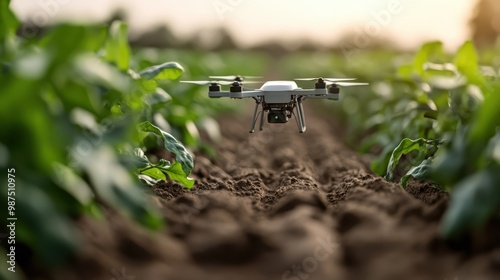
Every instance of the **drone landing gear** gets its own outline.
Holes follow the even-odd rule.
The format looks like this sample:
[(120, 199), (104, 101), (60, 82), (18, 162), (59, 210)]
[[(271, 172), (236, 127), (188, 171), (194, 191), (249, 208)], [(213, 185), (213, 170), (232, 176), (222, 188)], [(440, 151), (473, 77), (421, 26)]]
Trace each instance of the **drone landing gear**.
[[(294, 100), (292, 104), (294, 104), (288, 107), (287, 112), (294, 115), (297, 123), (298, 129), (300, 133), (305, 133), (306, 129), (305, 117), (302, 103), (303, 99), (299, 97)], [(255, 130), (255, 126), (260, 115), (260, 123), (259, 130), (262, 131), (264, 126), (264, 120), (266, 113), (269, 114), (269, 110), (267, 110), (266, 106), (263, 106), (263, 110), (259, 111), (259, 106), (261, 106), (262, 102), (260, 98), (254, 98), (256, 103), (253, 115), (249, 132), (254, 134)]]
[(304, 111), (303, 110), (302, 100), (300, 97), (295, 100), (295, 107), (297, 112), (296, 116), (297, 115), (296, 119), (299, 131), (299, 133), (303, 133), (306, 131), (306, 127)]
[(256, 104), (254, 111), (252, 120), (251, 124), (250, 133), (254, 133), (255, 131), (255, 125), (257, 120), (259, 116), (259, 114), (262, 114), (261, 119), (260, 130), (264, 129), (263, 128), (263, 117), (264, 113), (263, 111), (259, 112), (258, 111), (261, 102), (260, 98), (255, 98)]

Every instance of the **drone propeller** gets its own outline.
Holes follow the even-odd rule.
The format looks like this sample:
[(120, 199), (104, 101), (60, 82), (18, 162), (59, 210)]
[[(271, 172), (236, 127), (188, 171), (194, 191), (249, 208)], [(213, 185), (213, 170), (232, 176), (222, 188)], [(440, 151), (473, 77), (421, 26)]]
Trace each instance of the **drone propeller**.
[(237, 82), (244, 85), (247, 84), (262, 84), (265, 82), (259, 81), (244, 81), (240, 82)]
[(326, 83), (329, 85), (335, 85), (343, 87), (361, 86), (365, 86), (370, 84), (369, 83), (365, 83), (347, 82), (333, 82), (327, 81)]
[(313, 81), (321, 79), (325, 81), (331, 82), (335, 82), (348, 81), (356, 80), (356, 78), (323, 78), (319, 77), (321, 78), (297, 78), (294, 80), (303, 81)]
[(258, 81), (241, 81), (243, 82), (235, 81), (179, 81), (182, 83), (186, 83), (200, 85), (209, 85), (215, 83), (215, 84), (224, 85), (231, 85), (235, 82), (236, 82), (242, 85), (249, 84), (260, 84), (264, 82)]
[(231, 85), (232, 83), (233, 82), (225, 81), (179, 81), (182, 83), (194, 84), (199, 85), (209, 85), (215, 83), (215, 84), (226, 85)]
[(226, 76), (209, 76), (209, 78), (226, 80), (235, 81), (242, 81), (246, 79), (260, 79), (264, 77), (260, 76), (245, 76), (233, 75), (230, 75)]

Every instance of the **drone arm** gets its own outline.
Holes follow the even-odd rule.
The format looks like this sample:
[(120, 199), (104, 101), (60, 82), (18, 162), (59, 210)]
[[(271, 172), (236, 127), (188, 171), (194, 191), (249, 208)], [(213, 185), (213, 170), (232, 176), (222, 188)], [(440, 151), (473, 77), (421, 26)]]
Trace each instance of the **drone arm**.
[(328, 91), (325, 89), (297, 89), (293, 91), (292, 90), (292, 94), (298, 96), (324, 96), (328, 94)]
[(262, 91), (254, 90), (252, 91), (233, 92), (225, 91), (209, 91), (209, 94), (208, 94), (210, 98), (218, 98), (225, 97), (241, 99), (242, 98), (259, 98), (263, 95)]
[(254, 90), (252, 91), (233, 92), (229, 92), (229, 97), (232, 98), (239, 98), (237, 99), (246, 98), (258, 98), (262, 97), (263, 93), (262, 91), (258, 90)]
[(217, 98), (226, 97), (230, 97), (230, 92), (218, 91), (209, 91), (208, 95), (210, 99), (211, 98)]
[(328, 95), (320, 96), (303, 96), (303, 99), (301, 100), (310, 99), (322, 99), (335, 100), (339, 100), (339, 94), (326, 94)]

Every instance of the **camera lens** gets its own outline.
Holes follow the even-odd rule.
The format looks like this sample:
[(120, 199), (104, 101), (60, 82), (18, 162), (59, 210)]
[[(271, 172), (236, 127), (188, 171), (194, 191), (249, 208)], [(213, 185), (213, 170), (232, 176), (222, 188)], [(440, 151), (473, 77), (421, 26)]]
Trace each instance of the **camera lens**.
[(288, 122), (288, 118), (285, 111), (270, 111), (268, 115), (268, 122), (271, 123), (286, 123)]

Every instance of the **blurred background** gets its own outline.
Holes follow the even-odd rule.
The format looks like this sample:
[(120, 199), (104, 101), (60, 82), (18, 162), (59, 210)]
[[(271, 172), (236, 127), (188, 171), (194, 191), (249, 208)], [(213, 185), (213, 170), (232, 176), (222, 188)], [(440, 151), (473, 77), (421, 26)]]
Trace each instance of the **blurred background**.
[(500, 4), (493, 0), (444, 0), (440, 1), (424, 0), (420, 1), (404, 0), (358, 0), (348, 1), (334, 0), (294, 1), (234, 0), (189, 0), (180, 2), (171, 0), (115, 0), (101, 1), (97, 0), (81, 1), (60, 0), (44, 1), (17, 0), (12, 2), (12, 8), (26, 25), (42, 26), (60, 21), (87, 22), (104, 22), (114, 19), (123, 19), (129, 24), (132, 45), (158, 47), (175, 47), (212, 50), (231, 49), (278, 49), (287, 51), (306, 50), (350, 49), (355, 48), (361, 49), (378, 47), (407, 50), (416, 49), (424, 42), (434, 40), (441, 40), (447, 50), (454, 50), (469, 38), (473, 38), (476, 43), (482, 46), (495, 43), (500, 31)]

